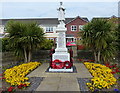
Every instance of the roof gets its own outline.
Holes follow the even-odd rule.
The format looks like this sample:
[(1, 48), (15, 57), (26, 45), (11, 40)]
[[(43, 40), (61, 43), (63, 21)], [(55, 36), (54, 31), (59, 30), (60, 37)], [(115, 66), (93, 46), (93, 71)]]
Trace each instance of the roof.
[(114, 16), (108, 17), (95, 17), (91, 20), (101, 19), (104, 20), (108, 20), (114, 23), (117, 23), (118, 25), (119, 21), (120, 18), (113, 15)]
[[(0, 20), (2, 23), (2, 25), (4, 25), (8, 22), (6, 21), (12, 20), (25, 22), (29, 22), (34, 21), (38, 23), (39, 25), (42, 24), (44, 25), (45, 23), (45, 25), (49, 24), (53, 24), (56, 25), (60, 22), (58, 22), (58, 18), (31, 18), (27, 19), (28, 18), (24, 19), (0, 19)], [(65, 24), (73, 20), (74, 19), (76, 18), (65, 18)], [(81, 18), (84, 20), (88, 21), (88, 19), (86, 18)]]
[(79, 16), (76, 17), (67, 23), (68, 24), (78, 18), (79, 18), (86, 22), (88, 22), (90, 21), (86, 18), (82, 18)]
[(106, 19), (107, 20), (111, 18), (119, 18), (114, 15), (110, 17), (96, 17), (92, 18), (92, 20), (95, 19)]

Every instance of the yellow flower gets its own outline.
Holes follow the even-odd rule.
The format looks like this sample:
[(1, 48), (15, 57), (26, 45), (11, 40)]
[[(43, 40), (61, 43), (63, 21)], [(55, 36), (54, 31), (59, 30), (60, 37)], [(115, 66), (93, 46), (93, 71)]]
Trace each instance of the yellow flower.
[[(6, 82), (10, 83), (12, 85), (19, 85), (23, 82), (29, 79), (28, 77), (25, 77), (30, 71), (34, 69), (41, 64), (38, 62), (30, 62), (28, 63), (22, 64), (18, 66), (14, 66), (13, 68), (7, 69), (4, 73), (4, 77), (6, 78)], [(27, 86), (31, 83), (27, 82), (26, 82)]]
[[(103, 88), (109, 88), (113, 85), (116, 84), (116, 77), (115, 79), (112, 73), (111, 75), (111, 72), (112, 70), (105, 66), (100, 64), (86, 62), (84, 63), (87, 68), (93, 76), (93, 79), (92, 77), (91, 81), (93, 84), (94, 85), (91, 84), (92, 87), (88, 87), (91, 89), (97, 88), (96, 87), (100, 89)], [(88, 86), (90, 86), (90, 83), (87, 83)]]

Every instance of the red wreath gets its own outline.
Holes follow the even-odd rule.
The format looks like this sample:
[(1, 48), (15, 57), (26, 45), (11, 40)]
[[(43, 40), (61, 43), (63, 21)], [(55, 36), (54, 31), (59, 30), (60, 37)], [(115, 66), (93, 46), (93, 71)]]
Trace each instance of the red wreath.
[[(55, 69), (62, 69), (64, 66), (63, 62), (61, 60), (57, 59), (53, 61), (52, 60), (52, 64), (51, 67)], [(58, 63), (60, 65), (55, 65)]]
[(52, 61), (56, 63), (57, 62), (63, 62), (61, 60), (57, 59), (56, 60)]
[[(64, 63), (64, 67), (66, 67), (66, 69), (71, 68), (72, 64), (70, 61), (65, 61)], [(68, 66), (65, 65), (68, 64)]]
[[(73, 64), (69, 61), (62, 62), (61, 60), (57, 59), (53, 61), (52, 60), (51, 67), (54, 69), (61, 69), (65, 67), (66, 69), (71, 68), (72, 65)], [(57, 65), (58, 62), (59, 65)], [(66, 65), (67, 64), (69, 65)]]
[(54, 69), (62, 69), (64, 66), (62, 62), (59, 62), (60, 65), (56, 65), (56, 63), (52, 63), (51, 67)]

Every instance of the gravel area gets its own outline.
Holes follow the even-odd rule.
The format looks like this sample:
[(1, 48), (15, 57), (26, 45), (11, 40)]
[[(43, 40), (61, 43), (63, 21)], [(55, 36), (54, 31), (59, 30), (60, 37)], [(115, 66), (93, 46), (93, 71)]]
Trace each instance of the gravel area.
[(29, 77), (29, 82), (31, 83), (30, 86), (23, 90), (19, 89), (15, 92), (17, 93), (17, 91), (23, 91), (21, 92), (26, 91), (30, 92), (35, 91), (42, 81), (43, 81), (44, 77)]
[(85, 92), (85, 91), (89, 91), (88, 87), (86, 85), (87, 82), (90, 82), (90, 79), (88, 78), (77, 78), (80, 89), (80, 91)]
[[(117, 84), (115, 85), (109, 89), (105, 89), (97, 90), (94, 92), (93, 93), (120, 93), (120, 83), (120, 79), (118, 81), (118, 77), (119, 79), (120, 77), (120, 74), (116, 74), (114, 75), (117, 80)], [(86, 83), (90, 82), (90, 78), (77, 78), (80, 89), (80, 91), (84, 93), (85, 92), (90, 92), (88, 87), (87, 87)], [(114, 91), (114, 89), (118, 89), (119, 91), (117, 92)], [(99, 92), (97, 92), (97, 91), (98, 91)]]

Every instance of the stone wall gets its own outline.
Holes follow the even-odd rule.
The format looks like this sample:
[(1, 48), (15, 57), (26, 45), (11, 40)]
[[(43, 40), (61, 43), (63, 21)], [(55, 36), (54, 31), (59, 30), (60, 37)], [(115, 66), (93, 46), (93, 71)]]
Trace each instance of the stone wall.
[[(50, 51), (48, 50), (40, 50), (33, 53), (32, 61), (47, 62), (51, 61), (50, 60), (50, 54), (49, 56)], [(2, 54), (2, 59), (0, 59), (1, 62), (2, 60), (2, 65), (5, 66), (3, 65), (14, 64), (19, 61), (21, 60), (17, 60), (12, 52), (4, 52), (4, 53), (0, 53), (1, 54)], [(88, 51), (84, 51), (78, 50), (77, 53), (77, 59), (94, 59), (93, 53), (89, 51), (88, 53)], [(120, 63), (120, 52), (119, 52), (115, 60), (117, 63)]]
[(77, 53), (77, 58), (80, 59), (89, 59), (94, 60), (94, 57), (93, 52), (89, 51), (82, 50), (78, 50)]
[(12, 52), (3, 52), (2, 55), (2, 60), (1, 58), (2, 62), (2, 66), (7, 66), (5, 65), (13, 64), (18, 61), (19, 61), (14, 55)]
[[(49, 54), (49, 50), (38, 50), (40, 51), (33, 52), (32, 60), (30, 61), (37, 61), (44, 62), (42, 61), (46, 62), (49, 62), (50, 58)], [(2, 62), (2, 66), (4, 66), (12, 64), (17, 64), (15, 63), (23, 60), (18, 60), (14, 55), (12, 52), (5, 52), (1, 53), (2, 55), (2, 59), (0, 59)]]

